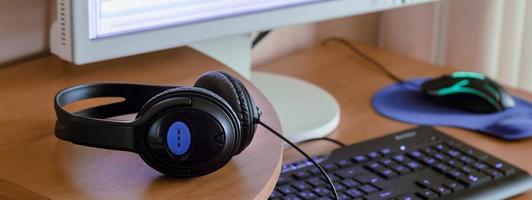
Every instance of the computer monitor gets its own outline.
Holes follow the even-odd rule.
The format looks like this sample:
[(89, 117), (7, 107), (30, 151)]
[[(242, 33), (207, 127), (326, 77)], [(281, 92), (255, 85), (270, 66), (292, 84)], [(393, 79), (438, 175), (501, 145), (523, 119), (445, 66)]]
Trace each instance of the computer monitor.
[(251, 38), (250, 33), (298, 24), (308, 23), (344, 17), (429, 2), (435, 0), (78, 0), (57, 0), (57, 20), (53, 23), (51, 31), (51, 49), (53, 53), (66, 60), (78, 64), (83, 64), (182, 46), (188, 45), (214, 58), (232, 68), (246, 78), (251, 78), (255, 84), (271, 101), (279, 116), (286, 136), (295, 142), (311, 138), (322, 137), (330, 133), (338, 126), (340, 119), (340, 111), (337, 101), (323, 89), (309, 83), (288, 77), (262, 73), (251, 76)]
[(120, 57), (182, 46), (217, 38), (277, 28), (297, 24), (307, 23), (372, 12), (430, 1), (431, 0), (148, 0), (86, 0), (82, 1), (64, 0), (57, 0), (57, 8), (58, 16), (51, 29), (51, 49), (53, 53), (64, 59), (77, 64), (83, 64)]

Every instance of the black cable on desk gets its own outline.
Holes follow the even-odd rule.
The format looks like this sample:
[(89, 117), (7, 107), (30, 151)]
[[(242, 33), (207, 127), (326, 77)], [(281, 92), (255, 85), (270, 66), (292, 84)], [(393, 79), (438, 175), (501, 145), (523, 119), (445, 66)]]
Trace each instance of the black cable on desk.
[(395, 81), (399, 83), (403, 83), (406, 81), (405, 80), (399, 77), (392, 72), (386, 67), (382, 64), (359, 49), (346, 40), (342, 38), (336, 37), (331, 37), (322, 41), (322, 44), (327, 44), (331, 42), (337, 42), (341, 44), (342, 44), (348, 48), (353, 52), (380, 69), (389, 77)]
[(331, 138), (323, 137), (321, 138), (315, 138), (304, 140), (300, 142), (296, 143), (298, 144), (302, 144), (310, 142), (323, 140), (331, 142), (336, 144), (340, 146), (340, 147), (344, 147), (347, 146), (343, 143), (337, 140)]
[(272, 128), (265, 124), (261, 121), (257, 121), (257, 123), (261, 125), (267, 129), (281, 139), (287, 143), (295, 149), (301, 154), (306, 157), (306, 159), (316, 166), (325, 177), (333, 192), (335, 199), (337, 200), (339, 199), (338, 194), (334, 185), (332, 181), (325, 170), (315, 161), (307, 154), (296, 145), (286, 138)]

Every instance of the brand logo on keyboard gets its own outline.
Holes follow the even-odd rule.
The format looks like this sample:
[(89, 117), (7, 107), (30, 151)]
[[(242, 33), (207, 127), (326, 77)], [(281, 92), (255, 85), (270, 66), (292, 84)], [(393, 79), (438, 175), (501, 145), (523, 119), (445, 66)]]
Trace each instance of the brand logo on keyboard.
[(417, 132), (413, 131), (414, 132), (408, 132), (397, 135), (395, 137), (396, 140), (400, 140), (413, 137), (417, 135)]

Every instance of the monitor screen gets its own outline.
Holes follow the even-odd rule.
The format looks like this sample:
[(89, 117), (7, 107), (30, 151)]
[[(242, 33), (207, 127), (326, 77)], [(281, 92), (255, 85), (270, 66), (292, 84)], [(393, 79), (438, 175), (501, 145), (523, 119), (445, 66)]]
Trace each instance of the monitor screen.
[(328, 0), (89, 0), (89, 35), (90, 39), (95, 39), (135, 32), (150, 30), (172, 26), (177, 26), (228, 17), (294, 6), (309, 3), (325, 1)]

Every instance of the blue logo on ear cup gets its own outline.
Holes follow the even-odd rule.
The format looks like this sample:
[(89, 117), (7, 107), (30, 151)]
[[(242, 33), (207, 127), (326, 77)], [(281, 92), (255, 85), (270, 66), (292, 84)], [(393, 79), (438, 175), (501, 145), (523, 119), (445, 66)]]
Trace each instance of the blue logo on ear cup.
[(175, 155), (179, 156), (183, 155), (190, 149), (191, 141), (191, 136), (190, 131), (188, 127), (185, 123), (178, 121), (172, 124), (169, 128), (167, 134), (167, 145), (170, 151)]

